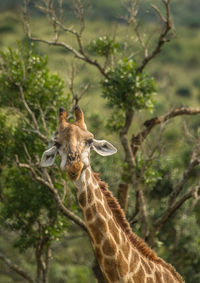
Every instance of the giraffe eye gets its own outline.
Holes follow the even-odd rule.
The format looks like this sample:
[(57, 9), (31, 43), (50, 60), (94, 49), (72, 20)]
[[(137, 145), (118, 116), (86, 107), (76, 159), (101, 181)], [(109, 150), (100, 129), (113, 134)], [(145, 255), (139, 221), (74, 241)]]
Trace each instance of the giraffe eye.
[(86, 139), (86, 144), (87, 146), (91, 146), (91, 145), (93, 141), (92, 139), (88, 139), (87, 141)]
[(59, 142), (55, 141), (54, 145), (58, 148), (56, 149), (59, 149), (61, 145)]

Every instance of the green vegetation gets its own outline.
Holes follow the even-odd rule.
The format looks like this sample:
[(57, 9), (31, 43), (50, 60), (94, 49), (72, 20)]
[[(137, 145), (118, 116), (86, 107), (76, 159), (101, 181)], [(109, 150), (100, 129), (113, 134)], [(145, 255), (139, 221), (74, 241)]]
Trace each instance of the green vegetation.
[[(95, 171), (101, 172), (103, 180), (108, 181), (110, 190), (116, 195), (119, 182), (130, 182), (131, 177), (129, 173), (130, 166), (124, 153), (119, 136), (126, 120), (126, 109), (134, 110), (134, 119), (128, 134), (131, 140), (144, 128), (143, 122), (157, 116), (162, 115), (177, 107), (198, 107), (200, 100), (199, 44), (200, 38), (199, 1), (175, 1), (172, 5), (173, 18), (176, 25), (176, 37), (162, 47), (162, 51), (143, 72), (138, 72), (144, 51), (140, 45), (132, 27), (128, 30), (124, 22), (125, 8), (117, 1), (91, 1), (93, 8), (89, 8), (86, 17), (86, 26), (82, 36), (85, 49), (92, 58), (105, 65), (106, 76), (101, 75), (96, 67), (74, 59), (71, 52), (56, 46), (49, 46), (36, 42), (32, 44), (26, 37), (16, 14), (11, 10), (19, 5), (13, 0), (0, 3), (0, 9), (9, 10), (0, 15), (0, 63), (0, 148), (0, 254), (4, 253), (15, 263), (24, 268), (31, 277), (35, 278), (36, 270), (45, 271), (45, 267), (37, 266), (38, 258), (49, 260), (49, 283), (67, 282), (72, 283), (97, 282), (92, 271), (93, 253), (87, 235), (61, 212), (52, 193), (45, 184), (39, 183), (34, 179), (34, 173), (38, 176), (48, 178), (38, 164), (43, 151), (56, 128), (57, 110), (62, 105), (70, 111), (74, 104), (74, 94), (79, 95), (89, 83), (90, 87), (83, 95), (79, 102), (85, 113), (88, 128), (96, 137), (112, 141), (119, 150), (117, 155), (106, 159), (99, 157), (92, 153), (91, 162)], [(191, 170), (182, 190), (182, 195), (199, 184), (199, 167), (190, 168), (191, 159), (199, 140), (200, 119), (198, 115), (186, 117), (181, 116), (154, 128), (136, 154), (135, 176), (145, 194), (147, 210), (148, 228), (166, 211), (171, 192), (175, 189), (189, 167)], [(194, 191), (194, 196), (184, 203), (155, 235), (153, 242), (150, 233), (145, 235), (148, 242), (153, 244), (156, 251), (160, 256), (175, 266), (188, 283), (198, 283), (200, 279), (200, 217), (198, 193)], [(48, 174), (52, 178), (54, 187), (59, 193), (65, 206), (81, 217), (81, 212), (78, 206), (73, 186), (61, 171), (56, 166), (48, 170)], [(140, 31), (144, 38), (149, 38), (149, 48), (155, 44), (158, 30), (158, 19), (153, 12), (147, 12), (147, 1), (142, 1), (138, 16), (141, 22)], [(37, 10), (33, 9), (33, 16), (31, 22), (33, 33), (44, 38), (53, 38), (48, 23)], [(133, 219), (136, 199), (135, 191), (131, 187), (129, 191), (129, 205), (127, 211), (127, 218), (134, 223), (131, 228), (138, 234), (144, 237), (144, 230), (141, 224), (141, 215)], [(0, 283), (19, 282), (28, 282), (7, 267), (0, 257)], [(68, 9), (65, 21), (66, 26), (71, 25), (75, 30), (79, 30), (79, 24), (72, 14), (72, 6), (67, 2), (63, 7)], [(78, 45), (70, 33), (65, 34), (60, 29), (60, 38), (76, 49)], [(74, 69), (73, 91), (66, 83), (71, 76), (71, 65)], [(36, 172), (31, 172), (18, 164), (27, 164), (27, 159)], [(159, 5), (158, 0), (151, 3)], [(118, 22), (117, 28), (113, 20)]]
[(103, 89), (103, 95), (109, 102), (110, 107), (116, 107), (120, 109), (124, 110), (128, 108), (138, 109), (152, 109), (153, 107), (152, 99), (152, 95), (156, 90), (155, 84), (153, 78), (150, 78), (147, 74), (143, 73), (137, 73), (137, 65), (132, 60), (128, 60), (125, 58), (113, 69), (109, 69), (107, 72), (107, 76), (102, 83)]

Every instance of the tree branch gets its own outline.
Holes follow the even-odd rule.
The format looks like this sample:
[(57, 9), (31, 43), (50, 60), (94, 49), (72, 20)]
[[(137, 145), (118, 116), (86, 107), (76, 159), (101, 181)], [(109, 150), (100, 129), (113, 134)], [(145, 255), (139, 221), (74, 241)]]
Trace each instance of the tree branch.
[(36, 283), (36, 281), (35, 281), (20, 267), (16, 264), (14, 263), (7, 257), (1, 252), (0, 253), (0, 258), (8, 267), (14, 271), (19, 275), (29, 282), (32, 283)]
[(188, 167), (183, 174), (182, 178), (181, 179), (175, 187), (175, 188), (171, 194), (169, 200), (168, 205), (171, 206), (175, 201), (177, 197), (183, 189), (185, 184), (190, 177), (192, 172), (194, 168), (200, 164), (200, 157), (198, 156), (200, 147), (200, 145), (199, 143), (193, 152), (188, 166)]
[(135, 161), (132, 153), (131, 146), (129, 142), (128, 137), (127, 135), (129, 130), (132, 123), (133, 118), (134, 114), (133, 110), (131, 108), (126, 111), (126, 113), (125, 122), (123, 127), (121, 131), (120, 132), (120, 137), (121, 143), (124, 149), (125, 155), (125, 159), (127, 163), (128, 163), (130, 167), (133, 167), (135, 165)]
[(156, 232), (161, 229), (164, 224), (168, 221), (170, 217), (172, 217), (177, 210), (189, 199), (193, 197), (196, 198), (196, 196), (200, 194), (200, 184), (197, 186), (193, 187), (180, 197), (180, 199), (175, 202), (174, 205), (168, 207), (164, 214), (154, 222), (152, 229), (148, 237), (148, 243), (152, 246), (153, 246)]
[(200, 113), (200, 109), (199, 107), (195, 108), (189, 107), (180, 107), (182, 108), (177, 108), (164, 115), (157, 117), (155, 117), (151, 119), (144, 122), (145, 129), (135, 136), (133, 134), (131, 141), (131, 146), (134, 157), (135, 156), (138, 150), (146, 138), (154, 127), (159, 124), (167, 122), (168, 120), (177, 116), (186, 115), (196, 115)]
[(138, 72), (141, 73), (147, 64), (160, 52), (162, 47), (166, 42), (170, 41), (171, 38), (167, 38), (167, 36), (169, 32), (172, 28), (173, 24), (172, 24), (170, 8), (170, 0), (162, 0), (165, 7), (166, 13), (166, 18), (164, 18), (164, 17), (158, 9), (157, 7), (153, 6), (153, 8), (158, 14), (164, 25), (163, 31), (161, 33), (158, 39), (157, 44), (151, 53), (146, 56), (145, 57), (142, 62), (140, 66), (138, 68)]
[(29, 114), (36, 129), (37, 130), (39, 130), (39, 126), (36, 119), (35, 115), (31, 109), (30, 108), (25, 98), (24, 92), (22, 86), (20, 85), (18, 85), (19, 91), (20, 91), (21, 99), (23, 103), (25, 108)]
[[(105, 78), (107, 76), (105, 70), (96, 59), (93, 60), (85, 51), (83, 47), (82, 38), (82, 34), (84, 30), (85, 25), (84, 20), (83, 6), (79, 4), (76, 8), (77, 12), (79, 13), (79, 17), (81, 24), (81, 28), (79, 32), (71, 28), (64, 26), (57, 17), (53, 5), (50, 7), (43, 7), (39, 6), (40, 11), (41, 10), (50, 17), (53, 24), (53, 28), (55, 35), (55, 36), (54, 40), (47, 40), (40, 38), (31, 36), (31, 32), (29, 20), (27, 9), (27, 0), (25, 0), (23, 12), (23, 17), (24, 29), (26, 34), (30, 40), (43, 43), (50, 45), (59, 46), (71, 52), (77, 58), (87, 63), (96, 67)], [(80, 50), (78, 50), (74, 48), (70, 45), (64, 42), (59, 41), (59, 39), (56, 27), (57, 25), (60, 26), (63, 31), (71, 33), (76, 39), (79, 49)]]
[(142, 219), (141, 224), (142, 236), (146, 237), (147, 227), (147, 220), (146, 207), (145, 203), (144, 194), (137, 181), (137, 179), (135, 169), (135, 159), (133, 153), (132, 155), (131, 147), (130, 143), (128, 139), (128, 132), (131, 126), (133, 119), (134, 113), (132, 109), (131, 108), (126, 111), (126, 117), (125, 121), (124, 126), (120, 132), (120, 138), (125, 154), (125, 161), (128, 163), (129, 167), (130, 180), (136, 193), (136, 203), (138, 204), (139, 210), (141, 214)]
[(47, 180), (46, 180), (37, 174), (34, 168), (31, 164), (24, 163), (20, 163), (19, 160), (18, 156), (16, 156), (16, 161), (19, 168), (23, 168), (28, 169), (31, 173), (34, 180), (44, 185), (49, 189), (58, 205), (59, 210), (63, 213), (62, 214), (71, 220), (75, 223), (85, 231), (87, 231), (86, 225), (85, 224), (82, 219), (73, 213), (73, 212), (66, 208), (61, 199), (51, 179), (51, 178), (46, 169), (43, 169), (44, 175), (46, 176)]
[(199, 149), (199, 143), (198, 145), (193, 152), (188, 167), (183, 174), (182, 178), (180, 180), (175, 186), (170, 196), (169, 197), (168, 204), (166, 209), (162, 216), (155, 221), (148, 237), (148, 240), (151, 245), (153, 245), (155, 237), (156, 232), (162, 228), (162, 227), (185, 202), (186, 201), (192, 197), (196, 199), (200, 192), (200, 181), (197, 186), (190, 188), (188, 188), (184, 194), (182, 194), (178, 200), (178, 197), (183, 189), (186, 183), (190, 177), (193, 169), (200, 164)]
[(162, 217), (157, 220), (154, 224), (154, 228), (155, 226), (157, 230), (162, 227), (171, 216), (185, 203), (185, 201), (192, 197), (196, 194), (197, 194), (200, 188), (199, 186), (195, 186), (195, 187), (191, 189), (187, 192), (178, 200), (177, 200), (173, 206), (169, 206), (168, 208)]

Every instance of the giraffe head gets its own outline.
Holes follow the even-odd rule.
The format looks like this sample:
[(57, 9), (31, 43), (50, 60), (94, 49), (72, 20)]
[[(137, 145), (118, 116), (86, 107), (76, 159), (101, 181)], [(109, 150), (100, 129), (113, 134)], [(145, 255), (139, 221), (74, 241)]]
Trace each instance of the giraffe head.
[(77, 106), (75, 109), (75, 113), (76, 121), (72, 123), (67, 122), (66, 117), (66, 112), (64, 108), (59, 108), (59, 120), (58, 131), (56, 135), (52, 141), (50, 148), (45, 151), (42, 156), (41, 162), (41, 166), (44, 167), (52, 166), (55, 161), (57, 155), (59, 152), (61, 159), (61, 169), (66, 171), (69, 177), (73, 180), (77, 180), (80, 176), (83, 169), (89, 166), (90, 162), (90, 149), (94, 150), (99, 154), (103, 156), (111, 155), (117, 152), (116, 148), (111, 144), (104, 140), (98, 140), (94, 139), (94, 135), (88, 131), (84, 120), (84, 116), (82, 110)]

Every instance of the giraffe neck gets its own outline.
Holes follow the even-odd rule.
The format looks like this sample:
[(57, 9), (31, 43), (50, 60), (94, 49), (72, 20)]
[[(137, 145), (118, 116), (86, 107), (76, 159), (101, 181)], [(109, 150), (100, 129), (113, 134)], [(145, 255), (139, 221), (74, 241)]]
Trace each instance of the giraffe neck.
[[(88, 168), (83, 171), (79, 180), (75, 184), (78, 190), (78, 197), (79, 203), (83, 211), (85, 221), (91, 240), (98, 261), (105, 278), (106, 278), (107, 282), (117, 282), (124, 278), (128, 276), (129, 271), (129, 267), (128, 262), (131, 255), (130, 251), (131, 249), (129, 241), (127, 240), (124, 232), (120, 231), (121, 230), (119, 226), (114, 219), (112, 211), (108, 204), (106, 199), (91, 169), (92, 168)], [(123, 254), (121, 248), (123, 242)]]
[(166, 263), (157, 257), (155, 253), (148, 248), (146, 244), (133, 233), (132, 233), (129, 225), (125, 218), (124, 214), (116, 200), (108, 190), (105, 184), (98, 179), (92, 171), (90, 166), (83, 170), (79, 179), (75, 183), (79, 203), (82, 209), (85, 221), (96, 256), (107, 283), (119, 282), (123, 283), (146, 282), (150, 283), (157, 282), (165, 283), (166, 282), (184, 282), (175, 277), (173, 279), (173, 272), (165, 268)]

